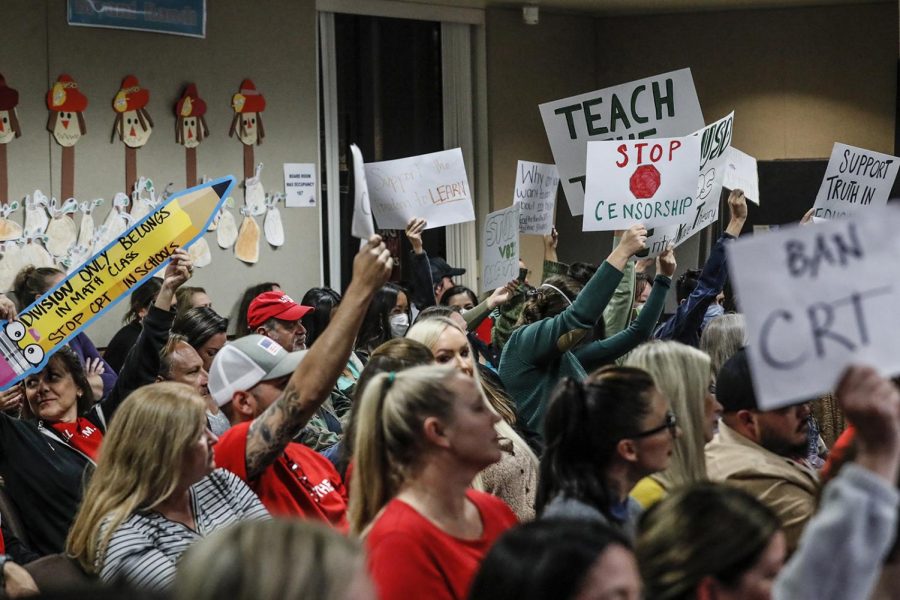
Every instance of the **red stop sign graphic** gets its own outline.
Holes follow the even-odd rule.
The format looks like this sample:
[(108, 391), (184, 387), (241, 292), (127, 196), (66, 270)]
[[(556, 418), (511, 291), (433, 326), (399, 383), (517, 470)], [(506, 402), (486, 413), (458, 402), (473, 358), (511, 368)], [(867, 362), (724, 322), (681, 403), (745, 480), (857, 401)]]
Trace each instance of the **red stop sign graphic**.
[(660, 186), (661, 178), (659, 171), (652, 165), (642, 165), (637, 168), (630, 178), (629, 183), (629, 188), (636, 199), (645, 199), (653, 197)]

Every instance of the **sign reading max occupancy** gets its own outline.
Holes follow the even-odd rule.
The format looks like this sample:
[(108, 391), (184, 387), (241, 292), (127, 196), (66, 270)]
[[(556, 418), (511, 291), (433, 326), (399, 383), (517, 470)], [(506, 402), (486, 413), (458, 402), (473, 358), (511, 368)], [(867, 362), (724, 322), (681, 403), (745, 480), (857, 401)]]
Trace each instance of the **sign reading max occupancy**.
[(587, 141), (636, 139), (683, 136), (703, 128), (705, 123), (689, 68), (671, 72), (543, 104), (539, 108), (567, 201), (572, 215), (581, 215), (583, 210), (586, 180), (585, 169)]

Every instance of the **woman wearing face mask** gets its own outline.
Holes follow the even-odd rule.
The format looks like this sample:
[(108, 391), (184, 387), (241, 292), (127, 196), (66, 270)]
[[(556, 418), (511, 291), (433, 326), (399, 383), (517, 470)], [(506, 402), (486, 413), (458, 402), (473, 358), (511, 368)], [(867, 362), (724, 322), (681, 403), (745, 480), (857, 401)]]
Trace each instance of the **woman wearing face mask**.
[(486, 383), (480, 376), (471, 347), (463, 331), (453, 322), (448, 319), (437, 317), (416, 323), (407, 334), (407, 338), (420, 342), (430, 349), (438, 365), (454, 366), (459, 372), (474, 380), (488, 404), (502, 419), (496, 425), (497, 432), (501, 439), (502, 456), (500, 461), (493, 464), (480, 473), (475, 483), (477, 489), (491, 493), (504, 500), (513, 510), (521, 521), (534, 519), (534, 503), (537, 485), (538, 460), (527, 444), (515, 430), (516, 416), (510, 400), (503, 392)]
[(411, 322), (411, 316), (409, 304), (409, 296), (405, 289), (394, 283), (388, 283), (377, 292), (369, 306), (357, 339), (356, 352), (367, 357), (373, 350), (389, 339), (403, 337)]

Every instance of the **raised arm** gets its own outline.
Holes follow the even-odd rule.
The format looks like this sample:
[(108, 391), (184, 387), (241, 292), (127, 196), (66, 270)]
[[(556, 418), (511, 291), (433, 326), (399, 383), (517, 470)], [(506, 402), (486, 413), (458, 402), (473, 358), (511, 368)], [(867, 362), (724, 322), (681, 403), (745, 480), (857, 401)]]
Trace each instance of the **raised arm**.
[(422, 234), (427, 224), (426, 220), (413, 217), (408, 223), (405, 232), (406, 236), (412, 247), (413, 251), (411, 264), (412, 272), (412, 301), (420, 310), (435, 305), (435, 283), (432, 278), (429, 260), (423, 246)]
[(283, 452), (288, 443), (303, 427), (327, 398), (348, 361), (356, 337), (372, 296), (388, 279), (392, 266), (391, 254), (377, 234), (360, 250), (353, 262), (353, 276), (339, 307), (325, 330), (300, 363), (288, 382), (283, 395), (253, 421), (248, 432), (246, 447), (246, 469), (248, 480), (254, 479)]
[[(606, 337), (610, 337), (624, 330), (629, 325), (634, 300), (636, 263), (629, 260), (626, 265), (623, 276), (603, 314)], [(619, 245), (623, 232), (615, 231), (613, 241), (614, 248)]]

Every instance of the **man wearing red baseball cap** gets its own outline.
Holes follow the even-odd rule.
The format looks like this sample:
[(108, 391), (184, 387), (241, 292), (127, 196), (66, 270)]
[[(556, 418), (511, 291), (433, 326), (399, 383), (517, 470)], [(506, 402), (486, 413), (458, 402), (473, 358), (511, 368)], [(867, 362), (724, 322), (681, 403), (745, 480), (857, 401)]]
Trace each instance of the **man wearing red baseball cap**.
[(315, 309), (297, 303), (281, 290), (263, 292), (250, 303), (247, 313), (247, 320), (251, 331), (272, 339), (289, 352), (306, 349), (306, 331), (301, 322), (301, 318)]

